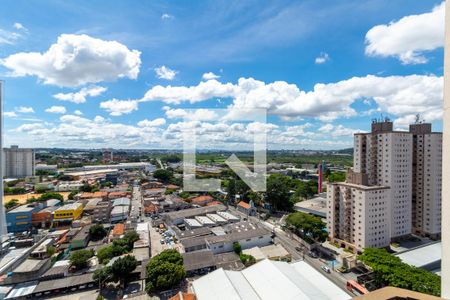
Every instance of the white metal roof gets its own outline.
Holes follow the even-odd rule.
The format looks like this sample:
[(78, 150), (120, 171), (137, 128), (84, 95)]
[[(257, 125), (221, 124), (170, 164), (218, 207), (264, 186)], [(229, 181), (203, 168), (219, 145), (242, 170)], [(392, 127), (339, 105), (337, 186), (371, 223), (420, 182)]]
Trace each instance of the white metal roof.
[(231, 271), (226, 271), (219, 269), (194, 281), (193, 288), (196, 294), (198, 300), (217, 299), (221, 300), (230, 299), (257, 300), (290, 299), (312, 299), (324, 300), (333, 299), (342, 300), (352, 298), (346, 292), (338, 287), (322, 274), (303, 261), (292, 264), (281, 262), (272, 261), (267, 259), (239, 272)]
[(421, 268), (433, 263), (440, 261), (442, 257), (442, 242), (438, 242), (431, 244), (414, 249), (413, 249), (396, 255), (405, 263), (417, 267)]

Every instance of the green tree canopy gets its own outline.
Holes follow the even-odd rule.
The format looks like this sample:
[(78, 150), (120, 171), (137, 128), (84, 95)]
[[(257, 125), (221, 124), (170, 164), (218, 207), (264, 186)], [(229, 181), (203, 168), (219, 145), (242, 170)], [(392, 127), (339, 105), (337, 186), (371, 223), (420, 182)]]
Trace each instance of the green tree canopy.
[(111, 270), (112, 280), (116, 282), (119, 281), (123, 284), (124, 283), (126, 283), (127, 279), (131, 273), (135, 270), (138, 264), (138, 263), (134, 256), (128, 255), (126, 256), (118, 258), (113, 264), (112, 263)]
[(185, 278), (186, 274), (183, 265), (183, 259), (176, 249), (170, 249), (169, 250), (165, 250), (151, 259), (147, 265), (147, 275), (148, 275), (146, 288), (147, 292), (163, 291), (173, 287), (181, 282)]
[(70, 257), (70, 262), (72, 266), (79, 270), (87, 267), (88, 265), (88, 261), (94, 254), (92, 250), (87, 250), (81, 249), (83, 250), (78, 250), (73, 253)]
[(102, 239), (107, 235), (107, 231), (106, 230), (102, 224), (94, 224), (96, 225), (91, 226), (89, 230), (90, 235), (93, 240), (98, 240)]
[(112, 280), (112, 276), (111, 267), (103, 267), (105, 268), (98, 269), (94, 272), (93, 276), (93, 280), (96, 282), (97, 282), (103, 287), (105, 284), (106, 283)]
[(236, 254), (240, 254), (242, 250), (241, 246), (239, 242), (234, 242), (233, 245), (233, 249)]
[(19, 203), (18, 199), (11, 199), (11, 200), (5, 203), (4, 206), (6, 209), (10, 209), (14, 207)]
[(43, 194), (38, 198), (38, 201), (45, 201), (51, 199), (57, 199), (63, 202), (64, 198), (60, 193), (52, 192), (48, 192)]
[(299, 235), (307, 239), (309, 238), (313, 240), (319, 241), (323, 241), (326, 239), (327, 235), (326, 231), (323, 231), (326, 225), (320, 218), (306, 213), (300, 212), (294, 212), (289, 215), (286, 219), (286, 224), (290, 227), (294, 229)]
[(327, 177), (326, 175), (326, 180), (331, 183), (332, 182), (342, 182), (346, 180), (346, 173), (344, 172), (330, 172), (330, 173)]
[(153, 172), (153, 177), (157, 179), (162, 181), (163, 182), (168, 182), (172, 179), (173, 175), (173, 174), (171, 171), (162, 169), (159, 169)]
[(273, 209), (278, 210), (284, 210), (288, 211), (292, 209), (293, 204), (290, 200), (290, 190), (294, 188), (295, 184), (293, 180), (289, 177), (281, 174), (273, 174), (268, 177), (267, 182), (267, 188), (265, 198), (267, 202), (271, 204)]
[(375, 282), (379, 283), (380, 287), (386, 285), (407, 289), (436, 296), (440, 296), (440, 285), (441, 277), (423, 269), (417, 268), (401, 262), (400, 258), (389, 253), (384, 249), (370, 248), (366, 248), (363, 253), (357, 258), (368, 266), (374, 271), (376, 278)]

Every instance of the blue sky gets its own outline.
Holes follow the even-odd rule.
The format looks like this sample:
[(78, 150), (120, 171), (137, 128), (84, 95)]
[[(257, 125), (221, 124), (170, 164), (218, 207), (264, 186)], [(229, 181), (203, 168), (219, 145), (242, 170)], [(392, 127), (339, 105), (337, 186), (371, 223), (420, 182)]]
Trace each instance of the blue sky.
[[(267, 130), (269, 149), (338, 149), (352, 146), (352, 133), (369, 130), (371, 118), (387, 116), (394, 120), (396, 129), (405, 130), (417, 112), (437, 130), (441, 129), (441, 116), (443, 60), (443, 1), (405, 0), (333, 1), (133, 1), (132, 5), (127, 1), (3, 1), (5, 9), (0, 12), (0, 77), (4, 82), (4, 109), (5, 143), (26, 147), (135, 148), (179, 148), (182, 144), (182, 129), (194, 126), (201, 135), (198, 142), (202, 148), (242, 149), (251, 147), (252, 131)], [(227, 109), (229, 114), (254, 109), (268, 109), (267, 124), (224, 120), (210, 109)]]

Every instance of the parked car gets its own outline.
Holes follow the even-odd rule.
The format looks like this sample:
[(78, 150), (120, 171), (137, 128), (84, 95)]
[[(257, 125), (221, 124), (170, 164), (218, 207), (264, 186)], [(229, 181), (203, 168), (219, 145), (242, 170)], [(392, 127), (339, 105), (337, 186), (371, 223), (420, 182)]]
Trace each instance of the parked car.
[(329, 267), (325, 265), (323, 265), (322, 264), (321, 269), (327, 273), (330, 273), (331, 271)]
[(308, 253), (308, 257), (309, 256), (312, 258), (318, 258), (318, 254), (317, 253), (313, 251), (309, 251)]
[(164, 239), (161, 239), (160, 242), (162, 244), (166, 243), (165, 242)]

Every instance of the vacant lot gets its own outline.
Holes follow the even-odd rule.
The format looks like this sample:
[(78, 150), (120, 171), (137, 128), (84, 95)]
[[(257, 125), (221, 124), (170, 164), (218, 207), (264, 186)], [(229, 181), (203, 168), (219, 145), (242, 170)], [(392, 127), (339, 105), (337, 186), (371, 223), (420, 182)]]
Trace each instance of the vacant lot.
[[(11, 200), (11, 199), (15, 199), (19, 200), (19, 203), (24, 204), (26, 203), (27, 199), (29, 199), (33, 197), (38, 198), (38, 197), (43, 194), (32, 193), (28, 193), (30, 194), (11, 195), (6, 195), (4, 196), (4, 200), (3, 202), (5, 203)], [(66, 199), (67, 201), (68, 195), (71, 193), (69, 192), (59, 192), (59, 194), (63, 195), (65, 201)]]

